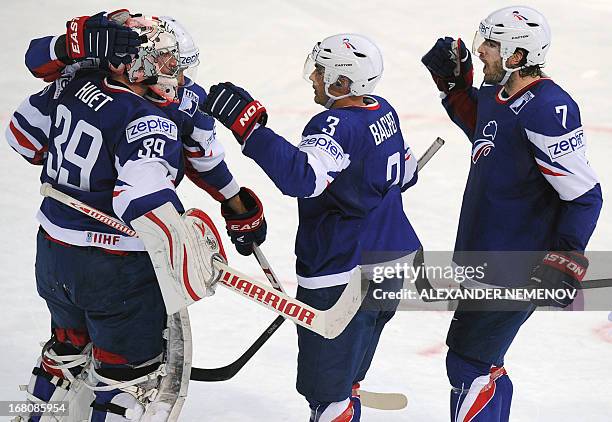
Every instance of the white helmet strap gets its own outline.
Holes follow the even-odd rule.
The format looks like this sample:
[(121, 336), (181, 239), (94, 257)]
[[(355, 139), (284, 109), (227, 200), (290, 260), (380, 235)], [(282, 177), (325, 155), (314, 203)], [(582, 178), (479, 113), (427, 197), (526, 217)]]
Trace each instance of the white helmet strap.
[(328, 98), (327, 102), (326, 103), (324, 107), (328, 109), (332, 107), (335, 102), (336, 101), (340, 99), (346, 98), (352, 95), (352, 94), (349, 90), (349, 93), (343, 95), (337, 96), (332, 95), (329, 91), (329, 87), (331, 86), (331, 83), (325, 83), (325, 92)]

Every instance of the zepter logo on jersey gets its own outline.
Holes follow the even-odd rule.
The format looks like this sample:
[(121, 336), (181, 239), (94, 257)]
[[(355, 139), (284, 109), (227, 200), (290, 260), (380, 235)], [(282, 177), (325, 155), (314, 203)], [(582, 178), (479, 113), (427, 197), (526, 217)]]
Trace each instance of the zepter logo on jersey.
[(559, 137), (549, 138), (545, 141), (545, 145), (552, 160), (555, 161), (561, 157), (565, 156), (583, 148), (585, 145), (583, 128), (579, 127), (573, 131)]
[(304, 137), (298, 146), (299, 150), (304, 150), (308, 148), (316, 149), (323, 152), (334, 160), (338, 165), (342, 165), (345, 157), (345, 154), (341, 146), (331, 137), (325, 134), (319, 134), (317, 135), (311, 135)]
[(473, 164), (476, 164), (478, 160), (482, 157), (488, 156), (491, 150), (495, 147), (494, 140), (496, 136), (497, 130), (497, 124), (495, 120), (493, 120), (488, 122), (485, 126), (482, 131), (484, 138), (476, 139), (473, 144), (472, 155), (472, 160)]
[(170, 120), (161, 116), (149, 115), (136, 119), (129, 123), (125, 130), (125, 135), (128, 143), (132, 142), (147, 136), (157, 134), (164, 135), (168, 138), (176, 141), (178, 138), (178, 132), (176, 124)]

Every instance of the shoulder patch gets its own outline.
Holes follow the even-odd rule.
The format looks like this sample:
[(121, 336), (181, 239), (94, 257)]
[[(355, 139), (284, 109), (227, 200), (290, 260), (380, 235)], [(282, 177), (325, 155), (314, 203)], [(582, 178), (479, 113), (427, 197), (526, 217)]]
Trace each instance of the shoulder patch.
[(199, 100), (199, 96), (193, 91), (188, 89), (183, 89), (183, 93), (181, 101), (179, 106), (179, 110), (184, 112), (192, 116), (193, 116), (198, 109)]
[(309, 148), (320, 150), (335, 160), (339, 164), (343, 163), (345, 154), (341, 146), (330, 136), (326, 134), (315, 134), (313, 135), (304, 136), (302, 141), (299, 143), (298, 148), (302, 150)]
[(126, 138), (129, 143), (149, 135), (156, 134), (164, 135), (173, 140), (177, 140), (177, 135), (178, 131), (175, 123), (168, 119), (160, 116), (152, 115), (148, 115), (132, 121), (128, 124), (125, 130)]
[(521, 96), (517, 99), (509, 106), (512, 111), (517, 115), (518, 115), (528, 102), (532, 100), (535, 96), (531, 91), (527, 91)]

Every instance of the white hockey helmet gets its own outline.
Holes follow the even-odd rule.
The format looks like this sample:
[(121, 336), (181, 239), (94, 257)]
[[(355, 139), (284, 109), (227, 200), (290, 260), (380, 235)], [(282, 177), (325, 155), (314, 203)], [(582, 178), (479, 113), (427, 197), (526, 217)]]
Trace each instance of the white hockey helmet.
[(179, 47), (180, 59), (179, 67), (189, 79), (194, 80), (196, 76), (199, 63), (199, 49), (196, 45), (191, 35), (187, 31), (183, 25), (178, 22), (175, 18), (168, 16), (161, 16), (160, 19), (168, 24), (168, 25), (174, 32), (178, 42)]
[[(502, 64), (507, 73), (503, 83), (505, 83), (510, 74), (525, 67), (537, 65), (541, 66), (545, 65), (545, 58), (551, 42), (551, 32), (547, 21), (543, 15), (535, 9), (525, 6), (510, 6), (495, 11), (481, 21), (472, 46), (472, 53), (477, 54), (477, 50), (484, 40), (492, 40), (500, 43), (500, 54), (502, 58)], [(521, 48), (527, 51), (526, 63), (519, 68), (507, 69), (506, 64), (507, 59), (514, 54), (517, 48)]]
[(176, 37), (167, 24), (157, 19), (142, 19), (138, 20), (141, 26), (133, 26), (132, 29), (138, 33), (142, 39), (147, 39), (138, 48), (138, 53), (126, 67), (126, 73), (131, 83), (146, 83), (153, 92), (170, 101), (177, 101), (179, 62), (179, 49)]
[[(317, 65), (323, 67), (324, 71), (323, 79), (327, 96), (334, 100), (351, 96), (357, 96), (372, 93), (383, 72), (383, 61), (381, 51), (372, 40), (362, 35), (346, 33), (328, 37), (315, 45), (312, 51), (307, 57), (304, 67), (303, 77), (310, 82), (309, 78)], [(339, 97), (332, 96), (329, 92), (329, 86), (337, 81), (340, 76), (345, 76), (351, 80), (350, 93)]]

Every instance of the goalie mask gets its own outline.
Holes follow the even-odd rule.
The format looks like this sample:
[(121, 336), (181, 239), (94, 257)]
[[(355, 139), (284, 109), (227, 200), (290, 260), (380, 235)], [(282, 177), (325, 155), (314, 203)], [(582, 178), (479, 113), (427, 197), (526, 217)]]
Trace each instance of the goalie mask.
[[(351, 96), (358, 96), (372, 93), (376, 85), (382, 76), (383, 68), (382, 54), (376, 44), (366, 37), (358, 34), (339, 34), (326, 38), (315, 45), (311, 53), (307, 56), (303, 73), (304, 78), (309, 81), (310, 75), (317, 69), (323, 71), (323, 81), (325, 85), (325, 93), (330, 99), (328, 109), (335, 100)], [(341, 75), (351, 80), (350, 93), (340, 96), (334, 96), (330, 94), (329, 87), (337, 81)]]
[(142, 39), (147, 39), (139, 47), (138, 53), (126, 67), (126, 73), (130, 82), (148, 84), (153, 92), (167, 100), (174, 102), (178, 102), (178, 84), (179, 64), (180, 60), (178, 42), (172, 29), (165, 22), (155, 19), (140, 19), (135, 20), (133, 30), (139, 33)]

